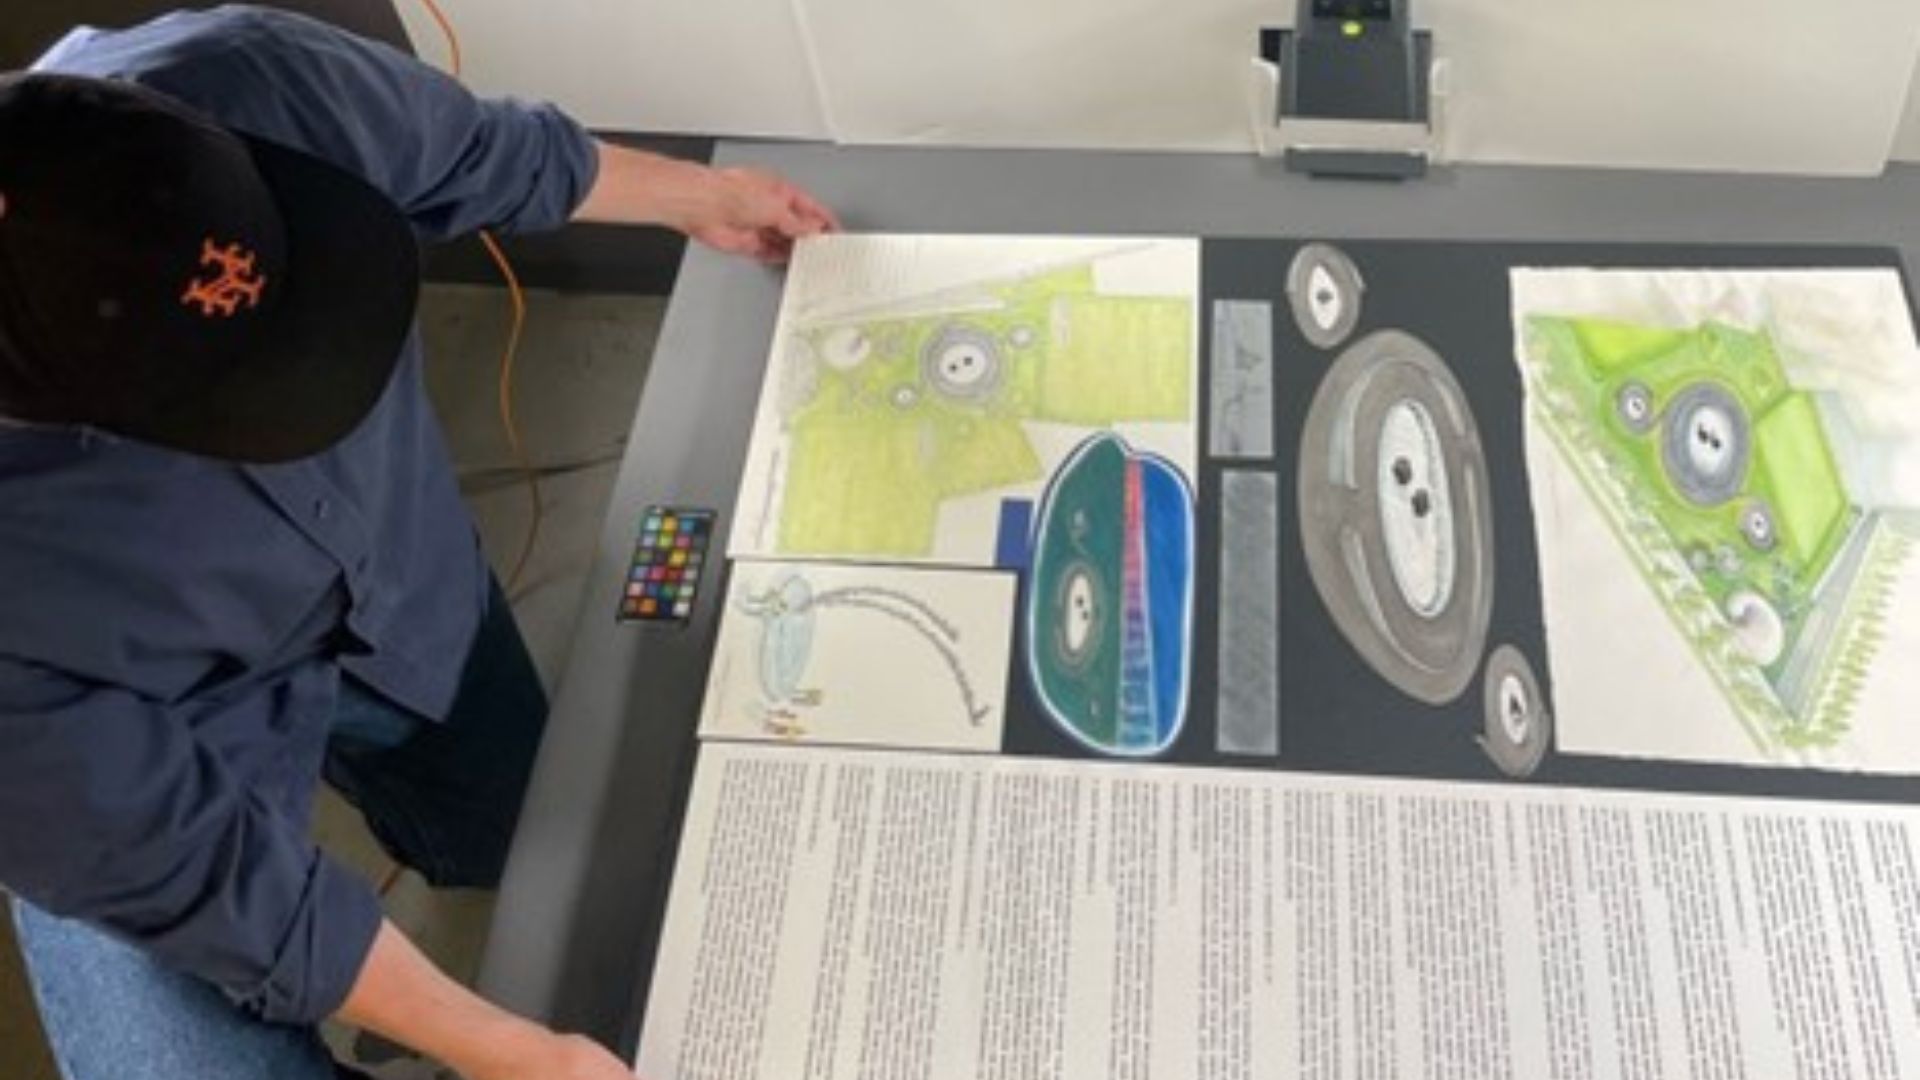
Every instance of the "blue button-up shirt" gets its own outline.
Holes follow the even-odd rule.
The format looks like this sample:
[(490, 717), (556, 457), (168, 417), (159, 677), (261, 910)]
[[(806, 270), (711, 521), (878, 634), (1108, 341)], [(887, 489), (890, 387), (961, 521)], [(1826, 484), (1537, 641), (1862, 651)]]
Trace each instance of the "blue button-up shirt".
[[(424, 389), (418, 338), (407, 341), (394, 380), (372, 414), (338, 446), (311, 459), (272, 467), (237, 467), (84, 430), (0, 427), (0, 883), (45, 910), (86, 920), (220, 986), (239, 1003), (271, 1021), (308, 1022), (337, 1010), (358, 974), (381, 918), (368, 885), (317, 851), (308, 837), (311, 802), (343, 670), (431, 721), (448, 711), (485, 600), (486, 569)], [(593, 182), (596, 158), (589, 137), (552, 107), (477, 100), (449, 79), (394, 51), (296, 16), (244, 8), (172, 15), (124, 32), (75, 31), (36, 64), (39, 70), (134, 81), (190, 104), (232, 129), (285, 144), (352, 170), (391, 197), (427, 239), (488, 227), (527, 231), (564, 223)]]

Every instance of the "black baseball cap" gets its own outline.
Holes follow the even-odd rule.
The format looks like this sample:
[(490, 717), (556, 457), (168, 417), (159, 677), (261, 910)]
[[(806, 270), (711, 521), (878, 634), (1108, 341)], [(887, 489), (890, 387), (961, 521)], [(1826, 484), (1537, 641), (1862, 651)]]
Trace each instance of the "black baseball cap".
[(177, 101), (130, 83), (48, 74), (0, 74), (0, 416), (36, 423), (82, 425), (172, 449), (246, 463), (278, 463), (319, 453), (356, 428), (385, 391), (411, 324), (418, 293), (419, 248), (408, 221), (384, 195), (347, 171), (280, 145), (231, 131)]

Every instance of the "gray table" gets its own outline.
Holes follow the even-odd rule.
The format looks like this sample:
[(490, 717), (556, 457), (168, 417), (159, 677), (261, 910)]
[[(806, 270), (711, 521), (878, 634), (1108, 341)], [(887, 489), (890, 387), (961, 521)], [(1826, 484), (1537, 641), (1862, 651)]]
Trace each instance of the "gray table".
[[(728, 525), (779, 298), (779, 275), (695, 249), (683, 265), (603, 531), (560, 691), (510, 863), (480, 981), (483, 992), (515, 1009), (630, 1051), (637, 1036), (644, 972), (650, 972), (694, 750), (693, 737), (719, 605), (718, 589), (706, 590), (690, 629), (662, 631), (615, 624), (613, 612), (643, 507), (656, 503), (717, 507)], [(1091, 233), (1525, 240), (1898, 245), (1910, 260), (1920, 249), (1920, 169), (1902, 168), (1878, 180), (1835, 181), (1500, 168), (1458, 169), (1410, 186), (1303, 180), (1248, 157), (886, 149), (722, 144), (717, 162), (760, 164), (787, 174), (842, 211), (849, 229), (916, 232)]]

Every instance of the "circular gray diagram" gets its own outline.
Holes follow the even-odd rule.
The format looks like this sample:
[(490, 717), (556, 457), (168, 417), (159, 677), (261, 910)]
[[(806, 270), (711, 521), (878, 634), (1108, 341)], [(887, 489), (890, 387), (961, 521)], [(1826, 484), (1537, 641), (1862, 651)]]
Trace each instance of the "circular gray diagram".
[(1740, 528), (1747, 541), (1756, 551), (1771, 552), (1777, 544), (1778, 537), (1771, 509), (1765, 499), (1755, 498), (1747, 503), (1740, 515)]
[(1511, 645), (1502, 645), (1489, 657), (1483, 682), (1484, 731), (1480, 741), (1490, 758), (1507, 775), (1520, 779), (1532, 775), (1543, 761), (1552, 741), (1552, 717), (1536, 675), (1523, 654)]
[(950, 324), (941, 328), (924, 347), (921, 360), (921, 376), (935, 392), (946, 397), (968, 401), (981, 401), (993, 396), (1004, 380), (1005, 372), (999, 346), (992, 336), (971, 327)]
[(1301, 248), (1290, 265), (1286, 287), (1294, 319), (1303, 335), (1317, 347), (1332, 349), (1343, 343), (1354, 330), (1360, 317), (1364, 282), (1356, 265), (1340, 250), (1324, 243), (1312, 243)]
[(1740, 492), (1745, 478), (1750, 446), (1750, 423), (1746, 410), (1729, 391), (1712, 382), (1697, 382), (1680, 391), (1667, 410), (1662, 446), (1662, 461), (1667, 476), (1681, 495), (1698, 506), (1711, 507), (1726, 503)]
[(1299, 509), (1303, 544), (1315, 588), (1344, 637), (1379, 675), (1410, 697), (1438, 706), (1459, 698), (1479, 668), (1490, 618), (1493, 592), (1492, 520), (1484, 455), (1466, 396), (1444, 363), (1425, 343), (1401, 331), (1381, 331), (1358, 341), (1338, 358), (1317, 390), (1305, 425), (1299, 467)]
[(1655, 421), (1655, 410), (1653, 396), (1649, 388), (1640, 382), (1628, 382), (1621, 387), (1616, 396), (1616, 410), (1623, 424), (1635, 434), (1644, 434), (1651, 429)]

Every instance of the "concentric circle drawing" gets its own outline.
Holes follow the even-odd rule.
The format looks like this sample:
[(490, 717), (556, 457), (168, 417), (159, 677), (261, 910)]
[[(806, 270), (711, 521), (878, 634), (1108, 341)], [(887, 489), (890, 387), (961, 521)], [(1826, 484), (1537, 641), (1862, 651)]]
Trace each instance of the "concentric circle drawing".
[(1316, 590), (1344, 637), (1380, 676), (1411, 697), (1436, 706), (1458, 699), (1479, 669), (1491, 613), (1493, 590), (1492, 518), (1483, 450), (1466, 396), (1441, 358), (1421, 340), (1400, 331), (1381, 331), (1358, 341), (1337, 359), (1317, 391), (1306, 422), (1299, 467), (1299, 506), (1303, 544)]
[(1741, 492), (1746, 475), (1750, 441), (1750, 423), (1746, 410), (1728, 390), (1712, 382), (1697, 382), (1683, 389), (1668, 407), (1662, 441), (1662, 465), (1675, 490), (1693, 504), (1707, 507), (1723, 505)]
[(947, 397), (972, 401), (990, 398), (1005, 379), (1005, 368), (998, 343), (988, 334), (965, 326), (950, 325), (943, 328), (927, 342), (922, 356), (921, 369), (924, 380), (936, 392)]
[(1294, 318), (1302, 334), (1316, 346), (1329, 349), (1338, 347), (1352, 334), (1360, 317), (1364, 282), (1357, 267), (1345, 253), (1327, 243), (1312, 243), (1300, 248), (1290, 265), (1286, 287)]
[(1532, 775), (1543, 761), (1552, 741), (1552, 715), (1534, 670), (1522, 652), (1510, 645), (1502, 645), (1489, 656), (1483, 680), (1484, 729), (1480, 742), (1497, 767), (1510, 777), (1523, 778)]
[(1757, 551), (1765, 553), (1774, 549), (1779, 541), (1772, 511), (1765, 499), (1755, 498), (1748, 501), (1742, 510), (1740, 520), (1740, 529), (1748, 544)]
[(1616, 411), (1623, 424), (1635, 434), (1646, 434), (1655, 424), (1655, 403), (1651, 390), (1643, 383), (1631, 381), (1622, 385), (1616, 396)]

